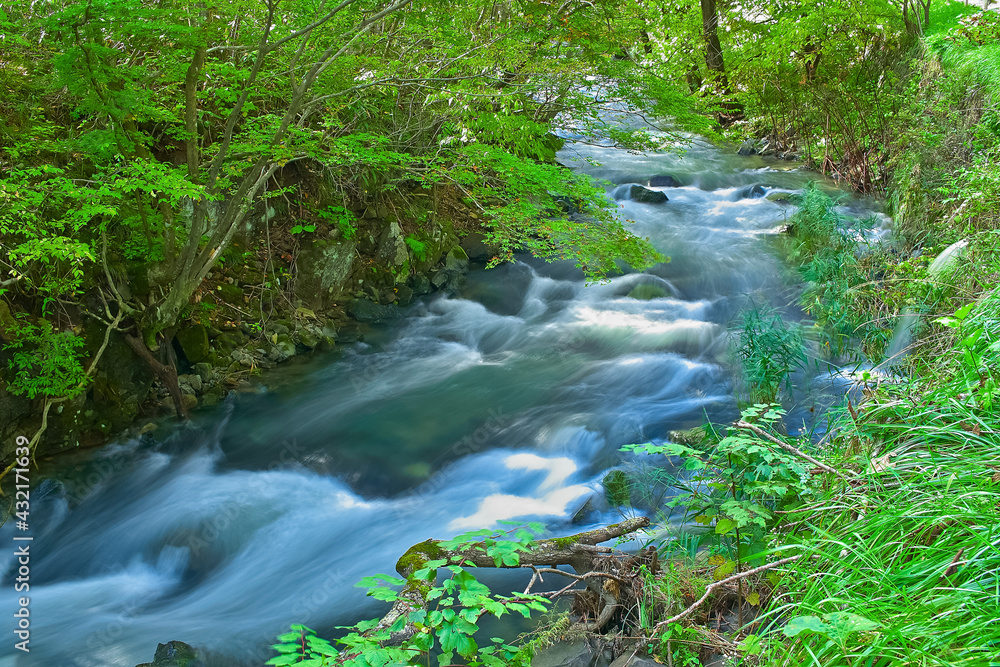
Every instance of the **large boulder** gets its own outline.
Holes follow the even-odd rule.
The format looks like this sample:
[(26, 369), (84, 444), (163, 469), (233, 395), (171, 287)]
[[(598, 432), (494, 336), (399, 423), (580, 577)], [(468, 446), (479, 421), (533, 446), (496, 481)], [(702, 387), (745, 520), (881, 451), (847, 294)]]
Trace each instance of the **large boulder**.
[(211, 352), (207, 328), (201, 324), (194, 324), (180, 330), (176, 335), (176, 339), (184, 354), (187, 360), (192, 364), (201, 362), (208, 358)]
[(296, 260), (296, 271), (295, 294), (301, 300), (312, 310), (321, 310), (326, 306), (327, 302), (340, 297), (352, 273), (357, 244), (355, 240), (343, 238), (339, 231), (331, 238), (317, 238), (303, 245)]
[(485, 243), (485, 238), (483, 234), (479, 232), (470, 232), (461, 239), (460, 245), (470, 259), (477, 262), (485, 263), (489, 261), (495, 253), (493, 249)]
[(651, 190), (643, 186), (636, 183), (621, 185), (613, 191), (612, 196), (615, 200), (629, 200), (641, 203), (654, 204), (666, 203), (669, 200), (663, 192)]

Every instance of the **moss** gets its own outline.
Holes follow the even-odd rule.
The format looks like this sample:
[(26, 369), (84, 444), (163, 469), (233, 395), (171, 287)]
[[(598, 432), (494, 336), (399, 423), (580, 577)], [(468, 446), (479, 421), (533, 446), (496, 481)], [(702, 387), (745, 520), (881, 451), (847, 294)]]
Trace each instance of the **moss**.
[(412, 575), (424, 566), (428, 561), (446, 558), (447, 552), (439, 546), (436, 540), (430, 539), (414, 545), (407, 550), (398, 560), (395, 567), (396, 571), (407, 580), (407, 588), (415, 590), (425, 597), (430, 590), (434, 577), (430, 577), (426, 580), (416, 578)]
[(577, 536), (566, 536), (568, 537), (557, 538), (553, 538), (551, 541), (557, 548), (562, 549), (566, 548), (578, 542)]

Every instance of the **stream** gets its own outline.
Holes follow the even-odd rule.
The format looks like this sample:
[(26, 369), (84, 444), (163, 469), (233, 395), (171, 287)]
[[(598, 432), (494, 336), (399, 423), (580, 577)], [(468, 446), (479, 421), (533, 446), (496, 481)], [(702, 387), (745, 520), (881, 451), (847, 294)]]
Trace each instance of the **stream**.
[[(60, 466), (32, 492), (31, 654), (15, 651), (9, 638), (0, 647), (0, 666), (129, 667), (151, 660), (157, 643), (176, 639), (204, 648), (218, 665), (261, 665), (271, 654), (267, 645), (292, 622), (304, 623), (329, 637), (337, 626), (380, 615), (385, 607), (353, 585), (366, 574), (392, 573), (396, 559), (413, 543), (495, 525), (498, 520), (542, 521), (552, 534), (568, 534), (622, 518), (619, 510), (607, 507), (600, 483), (607, 471), (623, 463), (622, 444), (665, 440), (668, 431), (736, 417), (727, 329), (749, 301), (774, 304), (795, 320), (796, 285), (767, 240), (794, 209), (759, 197), (740, 197), (749, 184), (794, 191), (817, 177), (778, 160), (741, 157), (697, 141), (683, 154), (638, 155), (608, 147), (567, 144), (559, 159), (591, 174), (620, 184), (669, 173), (683, 186), (663, 188), (668, 204), (618, 203), (622, 213), (672, 261), (588, 287), (574, 266), (524, 260), (489, 271), (474, 267), (459, 295), (431, 295), (407, 309), (401, 320), (365, 331), (365, 341), (268, 373), (269, 392), (232, 397), (186, 426), (163, 428), (136, 440), (113, 444)], [(811, 424), (811, 408), (819, 412), (844, 389), (844, 381), (818, 370), (802, 380), (788, 423)], [(9, 548), (0, 557), (5, 589), (13, 590), (14, 559)], [(0, 526), (0, 539), (10, 545), (14, 526)], [(649, 301), (627, 296), (640, 285)], [(3, 613), (11, 613), (15, 600), (4, 596)]]

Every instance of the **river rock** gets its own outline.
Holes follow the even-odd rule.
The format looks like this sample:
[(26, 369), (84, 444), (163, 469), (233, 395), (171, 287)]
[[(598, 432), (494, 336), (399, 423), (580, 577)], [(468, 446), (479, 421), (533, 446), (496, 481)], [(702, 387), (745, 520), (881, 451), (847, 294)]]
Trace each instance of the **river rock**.
[(222, 283), (216, 287), (216, 294), (220, 296), (222, 300), (228, 303), (240, 306), (244, 303), (244, 294), (241, 288), (234, 284)]
[[(378, 250), (376, 256), (380, 264), (387, 267), (398, 269), (409, 263), (409, 252), (400, 227), (397, 222), (391, 222), (385, 229), (380, 238)], [(396, 282), (403, 282), (407, 277), (404, 271), (399, 271), (396, 276)]]
[(494, 254), (491, 248), (485, 242), (485, 238), (483, 234), (478, 232), (472, 232), (461, 238), (460, 245), (470, 260), (483, 263), (488, 262)]
[(755, 147), (756, 142), (752, 139), (746, 139), (737, 150), (737, 154), (741, 156), (752, 156), (757, 154), (757, 151)]
[(412, 280), (412, 286), (415, 296), (422, 296), (431, 293), (432, 289), (432, 285), (430, 279), (424, 274), (416, 274)]
[(179, 384), (188, 386), (192, 389), (192, 393), (199, 393), (203, 387), (203, 382), (201, 378), (198, 374), (186, 374), (177, 376)]
[(455, 246), (447, 253), (445, 260), (445, 270), (451, 272), (464, 272), (468, 269), (469, 261), (469, 257), (461, 246)]
[(180, 641), (171, 641), (164, 644), (158, 644), (152, 663), (143, 663), (136, 667), (204, 667), (204, 663), (194, 648)]
[(282, 334), (277, 336), (276, 340), (271, 348), (267, 353), (267, 357), (274, 362), (281, 362), (286, 360), (296, 354), (296, 349), (295, 344), (288, 334)]
[(660, 298), (664, 298), (668, 296), (667, 292), (662, 286), (651, 284), (640, 284), (633, 288), (627, 295), (628, 297), (640, 300), (650, 300)]
[(356, 240), (340, 238), (315, 238), (301, 248), (296, 261), (295, 295), (304, 302), (307, 307), (315, 311), (322, 309), (328, 300), (339, 298), (350, 276), (355, 258)]
[(212, 377), (212, 370), (213, 368), (211, 364), (206, 362), (200, 362), (193, 365), (192, 370), (199, 376), (203, 383), (207, 383), (211, 381)]
[(347, 309), (348, 314), (356, 320), (360, 322), (373, 323), (382, 323), (393, 319), (399, 315), (398, 309), (390, 305), (381, 305), (367, 299), (355, 299), (348, 304)]
[(629, 200), (641, 203), (654, 204), (666, 203), (669, 200), (663, 192), (651, 190), (639, 184), (633, 183), (620, 186), (613, 191), (612, 197), (616, 200)]
[(763, 186), (759, 184), (753, 184), (742, 189), (739, 193), (739, 197), (753, 199), (765, 197), (766, 192)]
[(414, 295), (414, 290), (410, 287), (404, 284), (396, 288), (396, 300), (400, 306), (407, 306), (412, 302)]
[(318, 346), (321, 338), (319, 334), (313, 331), (308, 327), (304, 327), (298, 331), (298, 340), (300, 344), (307, 348), (312, 349)]
[(176, 338), (187, 360), (192, 364), (201, 362), (209, 356), (211, 350), (207, 331), (206, 327), (200, 324), (195, 324), (180, 330), (177, 334)]
[(661, 174), (650, 177), (647, 182), (647, 185), (651, 187), (679, 187), (681, 184), (676, 178), (669, 174)]

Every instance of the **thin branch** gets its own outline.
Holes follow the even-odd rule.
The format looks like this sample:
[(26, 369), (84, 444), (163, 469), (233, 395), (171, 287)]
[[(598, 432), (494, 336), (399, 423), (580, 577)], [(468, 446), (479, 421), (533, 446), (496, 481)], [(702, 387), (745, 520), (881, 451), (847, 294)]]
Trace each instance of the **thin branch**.
[(714, 589), (724, 585), (783, 565), (800, 559), (804, 556), (801, 554), (794, 556), (785, 558), (726, 578), (708, 585), (703, 595), (695, 602), (686, 609), (678, 614), (670, 618), (656, 624), (653, 629), (654, 632), (660, 628), (669, 624), (679, 621), (689, 615), (703, 604), (708, 598)]
[(746, 429), (776, 445), (788, 452), (799, 457), (828, 472), (837, 476), (846, 481), (850, 481), (850, 479), (838, 470), (820, 461), (770, 434), (756, 426), (740, 419), (739, 421), (734, 422), (734, 426)]

